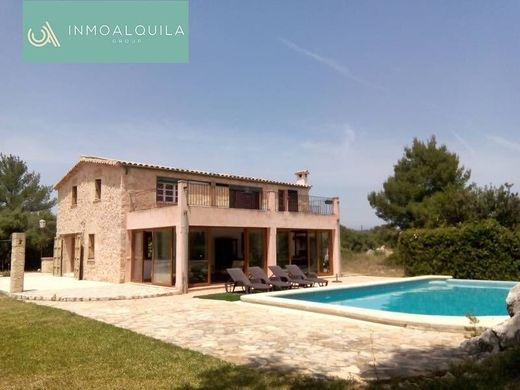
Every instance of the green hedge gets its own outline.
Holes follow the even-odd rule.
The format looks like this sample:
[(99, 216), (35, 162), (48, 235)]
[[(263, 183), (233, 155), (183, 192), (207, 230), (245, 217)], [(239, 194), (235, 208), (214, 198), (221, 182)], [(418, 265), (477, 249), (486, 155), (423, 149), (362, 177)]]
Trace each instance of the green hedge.
[(471, 279), (506, 280), (520, 280), (520, 239), (519, 235), (491, 220), (468, 224), (457, 227), (430, 229), (413, 229), (402, 232), (399, 241), (398, 247), (399, 253), (404, 263), (405, 273), (410, 276), (432, 274), (451, 275), (456, 278)]

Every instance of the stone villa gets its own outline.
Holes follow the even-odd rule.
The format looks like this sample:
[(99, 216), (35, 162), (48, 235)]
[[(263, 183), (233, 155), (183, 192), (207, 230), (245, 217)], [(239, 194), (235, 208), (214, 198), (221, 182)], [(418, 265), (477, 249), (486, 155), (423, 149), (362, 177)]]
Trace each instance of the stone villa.
[(267, 270), (268, 265), (298, 264), (303, 270), (329, 276), (340, 272), (339, 198), (311, 197), (307, 178), (309, 171), (296, 172), (296, 183), (292, 183), (242, 176), (196, 171), (96, 157), (83, 156), (54, 187), (58, 193), (57, 235), (54, 248), (53, 273), (57, 276), (72, 276), (78, 279), (99, 280), (114, 282), (137, 282), (173, 286), (184, 292), (190, 287), (224, 282), (227, 278), (225, 268), (259, 266)]

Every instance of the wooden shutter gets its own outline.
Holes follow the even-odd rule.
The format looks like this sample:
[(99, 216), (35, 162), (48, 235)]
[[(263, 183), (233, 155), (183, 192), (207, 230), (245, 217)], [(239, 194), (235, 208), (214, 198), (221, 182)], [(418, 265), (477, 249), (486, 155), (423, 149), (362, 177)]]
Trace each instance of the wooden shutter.
[(62, 276), (62, 239), (59, 237), (55, 237), (54, 242), (53, 264), (53, 275), (56, 276)]
[(81, 279), (81, 256), (82, 252), (81, 243), (81, 238), (82, 238), (81, 234), (77, 234), (75, 237), (74, 256), (74, 277), (77, 279)]

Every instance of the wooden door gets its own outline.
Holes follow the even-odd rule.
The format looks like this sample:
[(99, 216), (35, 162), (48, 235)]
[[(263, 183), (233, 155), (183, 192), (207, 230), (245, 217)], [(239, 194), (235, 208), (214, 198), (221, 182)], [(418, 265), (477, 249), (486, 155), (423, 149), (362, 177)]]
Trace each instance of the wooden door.
[(81, 234), (77, 234), (75, 237), (74, 246), (74, 277), (79, 280), (82, 278), (82, 251), (81, 238), (82, 238)]
[(53, 276), (62, 276), (62, 242), (63, 240), (59, 237), (55, 237), (54, 242), (53, 263)]

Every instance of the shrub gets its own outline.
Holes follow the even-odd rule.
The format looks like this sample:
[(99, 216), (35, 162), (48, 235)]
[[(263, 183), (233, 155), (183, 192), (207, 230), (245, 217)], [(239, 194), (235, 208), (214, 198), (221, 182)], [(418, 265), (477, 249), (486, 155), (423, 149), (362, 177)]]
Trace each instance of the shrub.
[(397, 241), (399, 230), (396, 229), (387, 225), (382, 225), (366, 230), (357, 230), (341, 226), (341, 243), (343, 250), (351, 252), (364, 252), (370, 249), (373, 250), (383, 245), (391, 248), (395, 248)]
[(456, 227), (452, 227), (432, 229), (411, 229), (402, 233), (399, 242), (399, 253), (404, 263), (406, 275), (442, 274), (464, 279), (515, 280), (520, 280), (520, 237), (514, 232), (502, 226), (492, 219), (479, 222), (467, 224)]

